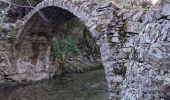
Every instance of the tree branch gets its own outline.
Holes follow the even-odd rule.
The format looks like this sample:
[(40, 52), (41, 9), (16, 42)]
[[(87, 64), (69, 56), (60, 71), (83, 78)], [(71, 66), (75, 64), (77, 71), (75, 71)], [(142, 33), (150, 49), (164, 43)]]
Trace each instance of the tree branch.
[[(38, 13), (43, 19), (44, 21), (49, 22), (49, 21), (43, 14), (39, 9)], [(29, 0), (27, 0), (28, 4), (32, 7), (33, 7)]]
[[(32, 8), (33, 9), (34, 8), (30, 2), (29, 0), (27, 0), (27, 1), (29, 5), (30, 6), (25, 6), (12, 3), (5, 0), (0, 0), (1, 1), (6, 3), (10, 5), (21, 7), (28, 8)], [(49, 21), (43, 14), (39, 9), (38, 13), (42, 18), (44, 21), (49, 22)]]
[(8, 4), (15, 6), (27, 8), (35, 8), (30, 6), (25, 6), (12, 3), (5, 0), (0, 0), (1, 1)]

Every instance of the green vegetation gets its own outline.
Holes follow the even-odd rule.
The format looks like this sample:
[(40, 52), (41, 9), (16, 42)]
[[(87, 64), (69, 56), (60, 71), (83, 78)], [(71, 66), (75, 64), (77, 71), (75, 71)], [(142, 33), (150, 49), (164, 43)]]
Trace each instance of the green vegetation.
[(12, 27), (8, 33), (8, 39), (11, 43), (15, 41), (16, 39), (17, 32), (19, 31), (19, 27), (17, 26), (13, 27)]
[(0, 32), (4, 31), (3, 30), (2, 26), (0, 24)]
[(74, 72), (79, 73), (80, 73), (88, 71), (91, 71), (99, 69), (103, 69), (103, 65), (100, 63), (97, 64), (97, 63), (92, 64), (88, 65), (86, 65), (86, 66), (82, 64), (82, 62), (77, 61), (75, 62), (73, 63), (75, 64), (66, 63), (61, 67), (60, 65), (60, 70), (56, 71), (55, 75), (59, 75), (58, 74), (60, 75), (61, 73), (63, 74), (72, 73), (76, 73)]
[(9, 31), (8, 34), (8, 39), (10, 42), (14, 42), (16, 39), (16, 37), (17, 31), (13, 30), (15, 31)]
[(35, 4), (40, 0), (29, 0), (31, 4)]
[(126, 40), (126, 32), (125, 32), (127, 29), (127, 22), (125, 22), (125, 24), (120, 28), (118, 33), (119, 35), (119, 40), (122, 42), (120, 43), (124, 43)]
[[(60, 74), (64, 72), (68, 72), (68, 70), (73, 70), (71, 71), (75, 70), (74, 66), (70, 66), (72, 65), (67, 62), (71, 57), (73, 60), (74, 56), (78, 56), (80, 52), (80, 50), (78, 48), (78, 42), (74, 39), (68, 36), (66, 36), (61, 40), (60, 40), (55, 37), (53, 37), (51, 45), (51, 54), (54, 66), (57, 66), (55, 67), (59, 70), (56, 71), (56, 75)], [(74, 62), (75, 66), (77, 66), (76, 64), (80, 62), (75, 60), (74, 59), (75, 63)]]
[(54, 60), (59, 59), (57, 60), (61, 59), (63, 60), (71, 56), (73, 56), (78, 55), (80, 51), (79, 52), (78, 46), (78, 42), (72, 38), (67, 36), (65, 37), (63, 37), (65, 38), (60, 41), (61, 42), (57, 41), (58, 40), (54, 37), (52, 40), (51, 50), (52, 52), (52, 59)]
[(98, 32), (101, 32), (102, 30), (102, 25), (97, 25), (99, 26), (96, 26), (95, 30)]
[(51, 55), (53, 60), (54, 60), (60, 57), (61, 55), (61, 53), (59, 43), (56, 38), (54, 38), (52, 39), (51, 48)]
[(107, 37), (106, 37), (108, 42), (110, 43), (112, 40), (112, 35), (107, 35)]
[(70, 37), (66, 37), (66, 39), (65, 37), (61, 43), (63, 44), (61, 46), (64, 52), (68, 55), (78, 55), (80, 51), (79, 52), (78, 46), (78, 42), (72, 38)]
[[(75, 56), (77, 57), (80, 53), (80, 51), (78, 47), (78, 42), (74, 39), (68, 36), (66, 36), (61, 40), (56, 40), (58, 39), (54, 37), (52, 40), (51, 47), (51, 54), (54, 64), (58, 69), (55, 73), (57, 75), (63, 73), (61, 74), (73, 71), (77, 71), (77, 67), (76, 69), (77, 65), (79, 67), (78, 65), (80, 65), (81, 61), (77, 60), (78, 58), (75, 59), (74, 55)], [(67, 61), (71, 58), (72, 59), (73, 59), (74, 63), (72, 64)], [(80, 67), (79, 69), (81, 69)]]
[(114, 68), (113, 73), (118, 75), (122, 75), (124, 77), (126, 73), (127, 67), (123, 65), (120, 65), (119, 68)]
[[(6, 26), (2, 23), (1, 24), (3, 25), (0, 25), (0, 32), (3, 32), (1, 33), (6, 34), (6, 38), (9, 43), (13, 43), (16, 39), (17, 32), (19, 31), (19, 26), (14, 26), (10, 25), (9, 27), (5, 27)], [(4, 25), (4, 28), (3, 26)]]
[(65, 23), (61, 30), (63, 30), (61, 31), (65, 34), (67, 34), (70, 33), (68, 34), (76, 32), (83, 33), (83, 32), (86, 27), (83, 23), (82, 25), (82, 23), (78, 18), (74, 18)]
[[(79, 19), (75, 18), (73, 18), (64, 24), (64, 26), (60, 27), (59, 30), (60, 31), (58, 34), (54, 34), (54, 38), (52, 40), (51, 49), (52, 53), (53, 65), (56, 66), (57, 72), (56, 70), (56, 75), (61, 74), (69, 73), (82, 72), (90, 70), (102, 68), (100, 63), (96, 63), (100, 58), (99, 53), (99, 49), (95, 42), (92, 38), (90, 34), (88, 29), (86, 27)], [(94, 68), (91, 68), (92, 67)]]

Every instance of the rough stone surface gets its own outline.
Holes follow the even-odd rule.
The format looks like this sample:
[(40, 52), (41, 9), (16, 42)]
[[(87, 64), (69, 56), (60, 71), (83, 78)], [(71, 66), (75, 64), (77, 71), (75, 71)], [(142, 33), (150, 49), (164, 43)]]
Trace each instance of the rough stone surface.
[(127, 22), (127, 28), (126, 32), (133, 33), (139, 33), (143, 30), (144, 24), (139, 22), (135, 22), (129, 21), (131, 22)]
[[(126, 72), (126, 77), (123, 83), (122, 100), (139, 100), (137, 99), (146, 100), (169, 100), (170, 94), (170, 88), (169, 90), (170, 82), (170, 76), (169, 72), (170, 64), (169, 58), (170, 60), (169, 49), (169, 39), (168, 41), (169, 36), (170, 22), (167, 18), (166, 16), (170, 16), (168, 14), (168, 7), (169, 3), (164, 1), (163, 6), (160, 6), (154, 7), (147, 11), (145, 15), (144, 14), (145, 18), (143, 21), (144, 26), (142, 28), (143, 30), (136, 32), (139, 34), (135, 40), (134, 39), (134, 44), (133, 48), (135, 52), (131, 52), (129, 58), (130, 59), (129, 65)], [(157, 13), (161, 14), (159, 19), (156, 19), (155, 20), (156, 16), (151, 16), (153, 15), (159, 14)], [(163, 13), (159, 13), (161, 9), (163, 9)]]
[[(80, 19), (87, 27), (90, 30), (91, 34), (100, 48), (101, 57), (104, 67), (108, 84), (109, 98), (111, 100), (168, 100), (170, 96), (170, 69), (169, 67), (170, 63), (169, 58), (170, 60), (170, 21), (168, 20), (169, 14), (168, 10), (170, 10), (168, 6), (170, 3), (168, 0), (163, 0), (158, 4), (147, 11), (137, 11), (115, 12), (116, 8), (110, 3), (103, 6), (91, 2), (85, 1), (81, 2), (77, 2), (58, 0), (46, 0), (41, 3), (26, 16), (23, 20), (22, 27), (18, 32), (15, 45), (8, 43), (4, 42), (4, 47), (0, 48), (2, 52), (0, 55), (0, 82), (3, 82), (3, 80), (7, 75), (14, 80), (21, 82), (26, 80), (27, 81), (35, 81), (43, 79), (48, 79), (52, 74), (54, 70), (52, 65), (51, 67), (49, 58), (50, 54), (50, 46), (49, 48), (52, 33), (56, 33), (57, 29), (62, 25), (68, 20), (76, 17)], [(8, 35), (4, 35), (4, 32), (0, 37), (0, 43), (2, 37), (2, 43)], [(11, 28), (6, 27), (6, 31)]]
[(165, 16), (170, 16), (170, 4), (166, 4), (163, 8), (163, 10), (162, 15)]

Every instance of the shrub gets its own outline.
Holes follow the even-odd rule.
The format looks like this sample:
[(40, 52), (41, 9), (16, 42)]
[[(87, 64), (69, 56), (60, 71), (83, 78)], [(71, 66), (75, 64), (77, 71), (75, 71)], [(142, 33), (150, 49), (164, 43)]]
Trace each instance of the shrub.
[(55, 60), (55, 59), (60, 57), (61, 53), (61, 51), (59, 45), (59, 44), (56, 38), (53, 38), (52, 40), (51, 47), (51, 51), (52, 59)]
[(80, 50), (79, 52), (78, 46), (78, 42), (72, 38), (67, 36), (65, 37), (59, 42), (55, 37), (52, 39), (51, 48), (52, 54), (51, 52), (52, 56), (53, 61), (54, 60), (59, 59), (57, 60), (61, 59), (60, 60), (62, 59), (63, 60), (68, 58), (73, 55), (74, 55), (74, 56), (79, 54)]
[(62, 49), (66, 54), (67, 55), (71, 56), (72, 55), (78, 55), (80, 51), (79, 52), (78, 46), (78, 42), (72, 38), (71, 37), (67, 37), (63, 39), (61, 43), (61, 47)]

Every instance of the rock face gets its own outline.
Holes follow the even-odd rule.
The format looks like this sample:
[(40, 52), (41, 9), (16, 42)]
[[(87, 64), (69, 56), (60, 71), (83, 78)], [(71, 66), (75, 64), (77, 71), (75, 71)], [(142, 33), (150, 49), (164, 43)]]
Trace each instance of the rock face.
[[(160, 1), (160, 3), (146, 11), (133, 11), (119, 12), (117, 6), (116, 8), (110, 3), (103, 6), (87, 1), (77, 2), (58, 0), (45, 0), (45, 1), (37, 5), (37, 7), (30, 12), (23, 20), (22, 27), (18, 33), (15, 43), (11, 43), (14, 45), (4, 43), (6, 46), (4, 51), (6, 55), (2, 54), (1, 58), (0, 69), (0, 79), (3, 81), (4, 76), (10, 76), (11, 79), (21, 82), (24, 81), (34, 81), (43, 79), (47, 79), (52, 76), (54, 70), (53, 66), (50, 66), (50, 42), (52, 38), (52, 34), (57, 34), (57, 29), (61, 26), (67, 21), (72, 18), (78, 17), (87, 27), (91, 33), (91, 34), (100, 48), (101, 58), (105, 69), (106, 77), (108, 83), (109, 99), (112, 100), (139, 100), (137, 99), (146, 100), (168, 100), (170, 95), (169, 85), (170, 83), (170, 75), (169, 71), (170, 59), (169, 49), (170, 47), (169, 43), (170, 39), (169, 37), (170, 21), (169, 8), (170, 2), (167, 0)], [(9, 64), (13, 66), (9, 67)], [(6, 58), (9, 57), (9, 60)]]
[[(170, 64), (169, 45), (170, 47), (169, 41), (169, 37), (170, 21), (168, 20), (169, 12), (169, 2), (159, 5), (157, 5), (157, 7), (152, 8), (146, 12), (147, 13), (140, 17), (144, 19), (141, 19), (141, 24), (144, 24), (141, 31), (133, 31), (138, 34), (137, 38), (134, 39), (134, 43), (135, 45), (133, 46), (134, 52), (131, 52), (130, 57), (129, 56), (130, 61), (129, 65), (127, 68), (126, 77), (123, 83), (122, 100), (136, 100), (140, 99), (145, 100), (168, 100), (170, 95), (170, 88), (169, 90), (170, 82), (170, 74), (169, 72), (170, 68)], [(139, 21), (135, 22), (134, 22), (132, 18), (131, 22), (138, 24), (137, 27), (140, 26)]]

